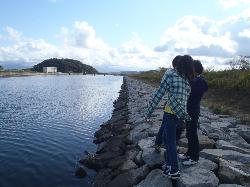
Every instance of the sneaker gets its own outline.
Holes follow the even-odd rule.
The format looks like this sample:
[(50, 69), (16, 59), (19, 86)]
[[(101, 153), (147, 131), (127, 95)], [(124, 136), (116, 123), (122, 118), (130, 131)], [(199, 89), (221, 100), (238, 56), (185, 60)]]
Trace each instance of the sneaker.
[(154, 145), (154, 148), (157, 153), (160, 153), (161, 151), (161, 146), (159, 145)]
[(170, 179), (178, 179), (180, 177), (180, 173), (178, 170), (176, 173), (172, 173), (170, 172), (167, 174)]
[(166, 173), (170, 172), (171, 166), (166, 165), (166, 164), (165, 162), (162, 166), (162, 170), (166, 172)]
[(181, 160), (189, 159), (189, 156), (186, 154), (178, 154), (178, 158), (183, 159)]
[(198, 163), (198, 161), (195, 161), (191, 159), (187, 159), (189, 160), (183, 162), (183, 165), (188, 166), (190, 166)]

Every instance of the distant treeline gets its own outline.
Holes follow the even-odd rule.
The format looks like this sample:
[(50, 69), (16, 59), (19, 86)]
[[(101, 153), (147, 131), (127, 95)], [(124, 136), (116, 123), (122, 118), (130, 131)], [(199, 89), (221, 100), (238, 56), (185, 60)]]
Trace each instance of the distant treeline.
[(84, 64), (81, 62), (77, 60), (69, 59), (62, 59), (52, 58), (50, 59), (44, 60), (44, 61), (34, 66), (33, 66), (32, 70), (35, 71), (39, 72), (43, 72), (43, 67), (57, 67), (57, 71), (60, 72), (67, 73), (69, 72), (80, 73), (95, 74), (99, 72), (94, 68), (91, 66)]

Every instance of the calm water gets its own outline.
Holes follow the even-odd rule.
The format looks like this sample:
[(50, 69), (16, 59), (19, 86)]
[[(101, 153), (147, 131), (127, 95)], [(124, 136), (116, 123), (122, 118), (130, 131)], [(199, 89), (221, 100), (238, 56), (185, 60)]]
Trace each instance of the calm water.
[(110, 118), (113, 109), (112, 102), (117, 99), (119, 90), (122, 83), (122, 77), (112, 76), (91, 76), (75, 75), (67, 76), (62, 75), (60, 76), (43, 76), (8, 78), (0, 78), (0, 187), (56, 187), (87, 186), (88, 182), (93, 176), (94, 172), (89, 170), (91, 177), (83, 179), (79, 179), (74, 176), (75, 169), (78, 159), (84, 155), (84, 150), (94, 152), (96, 148), (92, 142), (94, 133), (99, 127), (101, 123), (106, 121)]

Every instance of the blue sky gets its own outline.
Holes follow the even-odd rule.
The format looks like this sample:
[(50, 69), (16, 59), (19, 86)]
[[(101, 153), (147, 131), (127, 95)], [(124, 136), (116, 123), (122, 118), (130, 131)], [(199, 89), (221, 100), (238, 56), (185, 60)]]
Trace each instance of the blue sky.
[(231, 58), (237, 55), (245, 55), (246, 48), (250, 41), (249, 29), (250, 23), (248, 11), (250, 0), (212, 0), (208, 1), (194, 0), (185, 1), (181, 0), (172, 1), (162, 0), (102, 0), (35, 0), (2, 0), (0, 4), (0, 63), (6, 66), (19, 64), (25, 66), (31, 66), (47, 58), (55, 57), (62, 58), (75, 58), (103, 70), (133, 70), (154, 69), (158, 67), (169, 65), (174, 55), (188, 53), (204, 61), (206, 66), (224, 65), (225, 59)]

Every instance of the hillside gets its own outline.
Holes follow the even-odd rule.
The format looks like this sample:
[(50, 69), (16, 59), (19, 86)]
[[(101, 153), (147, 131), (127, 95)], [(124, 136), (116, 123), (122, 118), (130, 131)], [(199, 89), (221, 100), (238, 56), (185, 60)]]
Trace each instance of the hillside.
[(99, 72), (94, 68), (91, 66), (84, 64), (81, 62), (77, 60), (69, 59), (63, 59), (51, 58), (53, 59), (48, 59), (34, 66), (33, 66), (32, 70), (34, 71), (41, 72), (43, 71), (43, 67), (57, 67), (57, 71), (60, 72), (67, 73), (69, 72), (80, 73), (84, 72), (88, 74), (94, 74)]
[[(204, 72), (204, 76), (208, 82), (209, 88), (208, 92), (205, 95), (202, 101), (203, 105), (207, 106), (215, 112), (222, 114), (230, 114), (240, 118), (242, 122), (249, 123), (250, 121), (250, 107), (249, 103), (250, 99), (250, 70), (227, 70), (223, 71), (214, 71)], [(151, 84), (151, 85), (158, 86), (162, 77), (164, 73), (164, 68), (159, 71), (152, 71), (144, 72), (140, 74), (136, 75), (129, 76), (132, 77)]]

